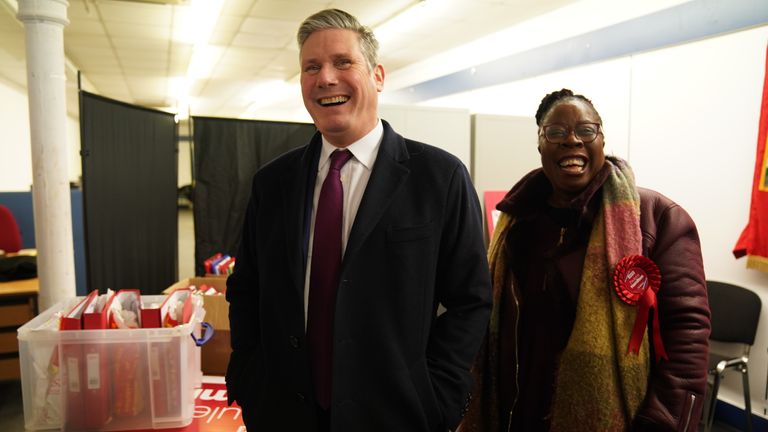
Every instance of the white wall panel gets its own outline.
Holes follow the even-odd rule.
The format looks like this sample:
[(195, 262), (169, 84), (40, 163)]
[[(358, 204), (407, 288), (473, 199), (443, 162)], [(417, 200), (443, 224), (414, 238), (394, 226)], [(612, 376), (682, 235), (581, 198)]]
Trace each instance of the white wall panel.
[(426, 143), (443, 149), (455, 155), (470, 169), (470, 120), (469, 109), (454, 109), (411, 106), (379, 105), (379, 116), (388, 122), (398, 133), (407, 138)]
[(32, 183), (32, 163), (27, 96), (14, 87), (10, 87), (0, 80), (0, 83), (0, 128), (2, 135), (0, 143), (0, 191), (29, 191)]

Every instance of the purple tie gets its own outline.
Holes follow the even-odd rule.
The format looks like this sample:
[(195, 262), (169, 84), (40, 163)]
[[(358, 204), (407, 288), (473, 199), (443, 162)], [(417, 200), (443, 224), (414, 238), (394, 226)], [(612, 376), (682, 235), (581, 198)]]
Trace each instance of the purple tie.
[(315, 221), (308, 304), (307, 334), (311, 358), (315, 394), (320, 407), (327, 410), (330, 406), (331, 392), (331, 367), (334, 309), (342, 255), (341, 232), (343, 209), (343, 190), (340, 178), (340, 171), (343, 166), (352, 156), (351, 152), (336, 150), (331, 156), (331, 164), (326, 178), (323, 183), (318, 201)]

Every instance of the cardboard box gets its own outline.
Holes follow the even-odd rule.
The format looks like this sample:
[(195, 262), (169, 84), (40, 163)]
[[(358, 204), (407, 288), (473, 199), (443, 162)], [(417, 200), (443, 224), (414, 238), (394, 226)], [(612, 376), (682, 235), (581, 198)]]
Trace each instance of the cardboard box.
[(206, 312), (204, 320), (212, 325), (217, 333), (220, 330), (229, 330), (229, 305), (223, 294), (226, 292), (226, 277), (222, 276), (213, 276), (209, 277), (196, 277), (183, 279), (175, 283), (162, 292), (167, 294), (178, 288), (185, 288), (193, 285), (199, 288), (200, 286), (205, 285), (213, 287), (223, 295), (203, 296), (203, 305)]
[[(203, 306), (206, 312), (204, 320), (212, 325), (214, 329), (214, 336), (202, 347), (201, 360), (202, 370), (205, 375), (225, 375), (227, 366), (231, 352), (230, 341), (229, 314), (229, 305), (224, 295), (214, 295), (212, 296), (203, 296)], [(226, 292), (226, 282), (227, 276), (218, 275), (216, 276), (196, 277), (184, 279), (175, 283), (163, 292), (167, 293), (178, 288), (185, 288), (193, 285), (199, 288), (202, 284), (213, 287), (222, 294)]]
[(230, 334), (230, 330), (216, 330), (213, 337), (202, 347), (201, 360), (201, 366), (202, 370), (205, 375), (214, 375), (223, 376), (225, 375), (231, 353)]

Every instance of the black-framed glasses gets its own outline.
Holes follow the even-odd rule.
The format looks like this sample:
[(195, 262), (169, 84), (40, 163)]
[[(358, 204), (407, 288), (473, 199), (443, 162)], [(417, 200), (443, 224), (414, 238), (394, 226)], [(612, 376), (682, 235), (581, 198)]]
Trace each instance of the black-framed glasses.
[(578, 140), (579, 139), (582, 143), (587, 144), (592, 142), (596, 139), (600, 132), (601, 126), (597, 123), (581, 123), (572, 128), (567, 127), (559, 124), (542, 125), (539, 136), (544, 136), (547, 142), (554, 144), (561, 144), (567, 141), (567, 140), (572, 131)]

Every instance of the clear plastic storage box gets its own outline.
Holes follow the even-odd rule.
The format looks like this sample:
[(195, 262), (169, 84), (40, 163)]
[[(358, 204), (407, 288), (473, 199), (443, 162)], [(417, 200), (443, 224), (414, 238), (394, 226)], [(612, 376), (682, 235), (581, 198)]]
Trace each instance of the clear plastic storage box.
[[(194, 407), (194, 390), (200, 387), (202, 381), (200, 349), (192, 335), (200, 336), (200, 326), (205, 312), (200, 301), (196, 302), (190, 323), (167, 328), (110, 329), (100, 330), (59, 330), (58, 316), (74, 307), (83, 297), (63, 301), (45, 311), (18, 329), (18, 334), (25, 427), (29, 430), (59, 429), (68, 430), (101, 430), (108, 431), (184, 427), (192, 422)], [(161, 303), (165, 296), (141, 296), (142, 304)]]

